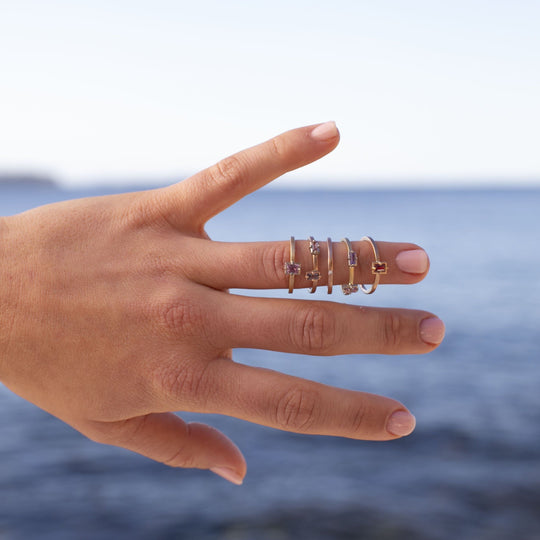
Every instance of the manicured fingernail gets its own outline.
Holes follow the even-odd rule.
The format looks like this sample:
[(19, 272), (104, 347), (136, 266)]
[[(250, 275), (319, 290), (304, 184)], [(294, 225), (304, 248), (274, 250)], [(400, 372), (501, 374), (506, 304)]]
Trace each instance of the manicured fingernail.
[(402, 437), (410, 434), (414, 429), (416, 424), (416, 420), (414, 416), (408, 412), (404, 411), (395, 411), (390, 417), (387, 423), (386, 429), (390, 433), (396, 436)]
[(439, 318), (435, 317), (430, 317), (432, 318), (427, 318), (421, 321), (420, 326), (420, 336), (422, 340), (426, 343), (431, 344), (437, 344), (441, 343), (444, 337), (445, 333), (445, 325)]
[(331, 139), (336, 137), (339, 133), (336, 125), (334, 121), (330, 121), (319, 125), (312, 130), (311, 135), (315, 140), (323, 141)]
[(421, 274), (426, 272), (428, 268), (428, 257), (425, 251), (420, 249), (413, 250), (408, 250), (400, 252), (396, 257), (396, 263), (400, 270), (404, 272), (416, 274)]
[(212, 467), (210, 471), (223, 478), (236, 485), (242, 485), (243, 481), (243, 477), (240, 476), (237, 472), (232, 469), (225, 467)]

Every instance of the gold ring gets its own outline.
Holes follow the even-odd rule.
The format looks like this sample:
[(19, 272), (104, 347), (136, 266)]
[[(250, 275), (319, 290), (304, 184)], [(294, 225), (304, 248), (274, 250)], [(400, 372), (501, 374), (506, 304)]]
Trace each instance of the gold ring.
[(374, 281), (369, 290), (363, 285), (360, 286), (362, 290), (365, 294), (372, 294), (376, 289), (378, 285), (380, 280), (380, 276), (387, 274), (388, 266), (387, 262), (381, 261), (379, 259), (379, 255), (377, 247), (375, 242), (372, 238), (368, 236), (364, 236), (360, 241), (367, 241), (371, 245), (373, 252), (375, 260), (371, 264), (371, 273), (375, 276)]
[(320, 252), (320, 246), (319, 242), (315, 240), (313, 236), (309, 236), (309, 247), (310, 253), (312, 257), (313, 269), (307, 272), (305, 278), (312, 281), (312, 285), (310, 293), (314, 293), (317, 288), (317, 283), (321, 276), (318, 266), (318, 259)]
[(330, 237), (328, 237), (327, 240), (328, 256), (327, 254), (328, 266), (328, 281), (327, 279), (328, 294), (332, 294), (333, 284), (333, 245)]
[(284, 263), (284, 267), (285, 275), (288, 276), (288, 280), (289, 294), (293, 294), (294, 284), (294, 279), (296, 275), (300, 275), (301, 271), (301, 264), (294, 262), (295, 256), (295, 241), (294, 236), (290, 236), (290, 261)]
[(343, 238), (342, 241), (346, 244), (347, 248), (347, 263), (349, 270), (349, 280), (348, 284), (342, 284), (342, 290), (343, 294), (348, 295), (358, 292), (359, 288), (357, 284), (354, 284), (354, 275), (355, 269), (358, 265), (358, 256), (356, 252), (352, 250), (351, 244), (348, 238)]

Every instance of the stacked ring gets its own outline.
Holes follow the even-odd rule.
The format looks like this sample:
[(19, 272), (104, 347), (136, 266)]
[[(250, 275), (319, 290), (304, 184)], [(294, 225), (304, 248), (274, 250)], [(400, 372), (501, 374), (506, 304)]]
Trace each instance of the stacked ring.
[(305, 276), (306, 279), (312, 281), (312, 285), (310, 293), (315, 293), (317, 287), (317, 283), (321, 276), (318, 266), (318, 259), (320, 252), (320, 246), (319, 242), (315, 240), (313, 236), (309, 236), (309, 247), (310, 253), (312, 257), (313, 269), (307, 272)]
[(348, 238), (343, 238), (342, 241), (346, 244), (347, 250), (347, 263), (349, 270), (349, 280), (348, 284), (342, 284), (342, 290), (343, 294), (348, 295), (358, 292), (359, 288), (357, 284), (354, 284), (354, 273), (355, 269), (358, 265), (358, 256), (356, 252), (352, 250), (351, 244)]
[(365, 285), (360, 285), (362, 291), (366, 294), (372, 294), (376, 289), (378, 285), (380, 280), (380, 276), (386, 274), (388, 267), (387, 262), (381, 261), (379, 259), (379, 255), (377, 247), (375, 242), (372, 238), (368, 236), (364, 236), (360, 241), (367, 241), (371, 246), (374, 255), (375, 261), (372, 262), (371, 267), (371, 273), (375, 276), (373, 283), (369, 289), (364, 286)]
[(327, 256), (328, 266), (328, 278), (327, 280), (328, 294), (332, 294), (333, 284), (333, 246), (330, 236), (327, 239), (327, 246), (328, 252)]
[(290, 236), (290, 261), (284, 263), (284, 267), (285, 275), (288, 276), (288, 290), (289, 294), (292, 294), (294, 289), (294, 280), (295, 276), (300, 275), (301, 271), (301, 264), (294, 262), (295, 256), (295, 240), (294, 236)]

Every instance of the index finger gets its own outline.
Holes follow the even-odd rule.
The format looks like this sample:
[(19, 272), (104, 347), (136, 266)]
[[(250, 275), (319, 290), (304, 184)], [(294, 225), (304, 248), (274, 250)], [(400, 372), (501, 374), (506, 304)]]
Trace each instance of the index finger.
[(308, 164), (322, 157), (335, 148), (339, 140), (339, 133), (333, 121), (322, 124), (309, 126), (288, 131), (265, 142), (237, 153), (177, 184), (164, 189), (162, 193), (166, 201), (164, 206), (168, 221), (197, 231), (211, 218), (237, 201), (287, 172)]

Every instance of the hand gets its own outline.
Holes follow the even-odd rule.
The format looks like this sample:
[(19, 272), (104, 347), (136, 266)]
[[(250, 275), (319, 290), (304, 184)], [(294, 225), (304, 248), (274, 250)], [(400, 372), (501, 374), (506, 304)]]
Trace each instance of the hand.
[[(0, 380), (12, 390), (96, 441), (124, 447), (171, 466), (210, 469), (235, 483), (241, 483), (247, 468), (238, 448), (219, 431), (200, 423), (187, 424), (170, 411), (178, 410), (224, 414), (288, 431), (386, 441), (411, 432), (415, 421), (402, 404), (388, 398), (331, 387), (272, 371), (233, 363), (232, 347), (246, 347), (318, 355), (357, 353), (428, 353), (442, 340), (444, 328), (440, 320), (423, 311), (369, 308), (328, 302), (254, 298), (228, 294), (227, 288), (287, 288), (282, 264), (289, 259), (289, 241), (242, 244), (210, 242), (204, 231), (205, 222), (228, 206), (286, 172), (317, 160), (337, 146), (339, 135), (332, 123), (291, 130), (265, 143), (239, 153), (174, 186), (143, 192), (54, 203), (0, 221)], [(426, 254), (413, 244), (378, 243), (382, 259), (390, 264), (383, 283), (415, 283), (424, 277), (429, 266)], [(363, 270), (373, 257), (365, 241), (353, 243), (360, 256), (359, 282), (371, 283), (373, 277)], [(306, 242), (297, 242), (297, 258), (307, 269), (311, 264)], [(345, 265), (335, 264), (335, 285), (347, 282), (348, 272)], [(346, 260), (346, 247), (335, 243), (335, 261)], [(311, 283), (298, 277), (294, 286), (309, 287)], [(326, 254), (320, 256), (324, 284)]]

